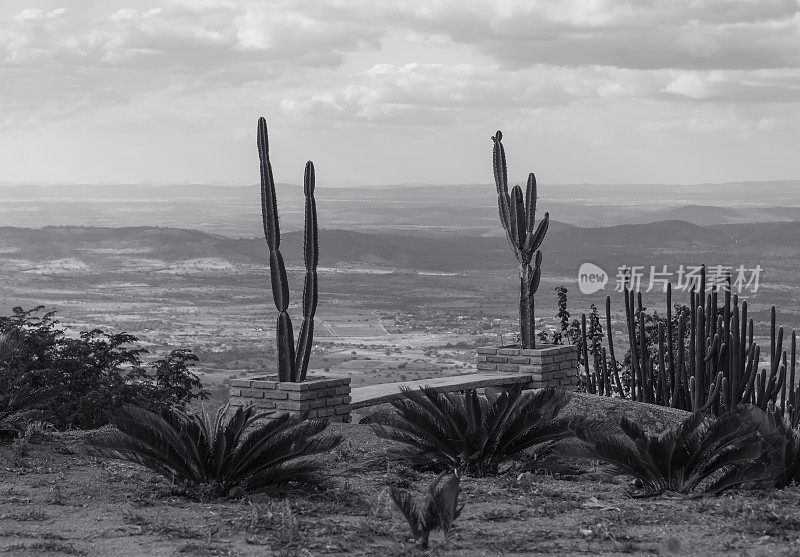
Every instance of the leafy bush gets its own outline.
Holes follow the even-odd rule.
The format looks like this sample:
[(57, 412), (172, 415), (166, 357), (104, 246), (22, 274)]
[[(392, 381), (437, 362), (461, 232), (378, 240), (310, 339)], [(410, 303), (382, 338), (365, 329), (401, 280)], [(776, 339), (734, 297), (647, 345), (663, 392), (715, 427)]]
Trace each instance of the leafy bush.
[(183, 407), (193, 399), (209, 397), (199, 379), (190, 369), (198, 359), (190, 350), (174, 350), (165, 358), (145, 365), (140, 357), (148, 351), (130, 347), (139, 339), (126, 333), (109, 334), (97, 329), (81, 332), (77, 338), (67, 336), (51, 312), (41, 313), (43, 306), (29, 310), (14, 308), (13, 315), (0, 317), (0, 332), (5, 340), (0, 345), (0, 392), (46, 391), (47, 395), (38, 407), (46, 411), (53, 424), (60, 429), (73, 428), (86, 429), (99, 427), (107, 423), (106, 410), (127, 403), (134, 404), (157, 412), (170, 406)]
[(88, 443), (97, 454), (140, 464), (172, 480), (178, 480), (192, 486), (209, 486), (218, 494), (224, 495), (239, 490), (251, 491), (273, 486), (315, 486), (323, 483), (322, 464), (308, 459), (312, 455), (328, 452), (341, 443), (342, 436), (320, 436), (329, 423), (323, 420), (305, 420), (302, 416), (283, 414), (263, 425), (254, 425), (264, 414), (256, 414), (253, 407), (239, 408), (228, 418), (228, 406), (220, 408), (213, 418), (204, 411), (190, 414), (174, 409), (165, 410), (159, 415), (131, 405), (126, 405), (110, 414), (110, 420), (116, 429), (93, 434)]
[(402, 513), (409, 525), (413, 536), (419, 543), (422, 550), (428, 549), (430, 533), (437, 528), (441, 529), (447, 542), (454, 521), (461, 513), (463, 506), (458, 507), (458, 497), (460, 493), (460, 479), (457, 474), (441, 472), (430, 485), (428, 495), (423, 504), (419, 505), (411, 493), (392, 487), (389, 492), (392, 500)]
[(454, 469), (473, 476), (495, 475), (504, 461), (518, 456), (524, 451), (545, 442), (562, 439), (571, 435), (570, 421), (556, 416), (569, 400), (566, 393), (550, 389), (522, 392), (521, 386), (495, 397), (479, 396), (475, 390), (468, 390), (465, 394), (439, 393), (432, 389), (406, 390), (406, 397), (392, 403), (393, 410), (378, 412), (368, 420), (377, 436), (407, 445), (397, 452), (399, 457), (407, 461), (415, 468), (440, 472)]
[(566, 444), (561, 448), (567, 456), (596, 459), (612, 465), (618, 473), (631, 476), (642, 483), (642, 492), (631, 495), (652, 496), (668, 491), (686, 494), (698, 489), (701, 483), (708, 481), (704, 492), (717, 495), (728, 489), (764, 479), (768, 476), (766, 468), (751, 466), (762, 453), (762, 444), (760, 438), (744, 411), (727, 413), (716, 419), (698, 413), (690, 415), (677, 427), (655, 435), (647, 433), (634, 422), (625, 418), (620, 421), (621, 434), (605, 430), (596, 424), (581, 424), (576, 427), (576, 435), (583, 444)]

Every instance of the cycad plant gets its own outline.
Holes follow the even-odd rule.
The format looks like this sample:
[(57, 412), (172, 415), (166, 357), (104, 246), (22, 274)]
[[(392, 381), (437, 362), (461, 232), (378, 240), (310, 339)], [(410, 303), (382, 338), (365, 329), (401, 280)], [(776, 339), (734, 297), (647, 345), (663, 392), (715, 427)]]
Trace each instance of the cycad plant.
[(377, 412), (368, 420), (377, 436), (403, 444), (395, 454), (415, 468), (440, 472), (454, 469), (471, 476), (484, 476), (498, 473), (501, 464), (542, 443), (562, 439), (571, 435), (570, 420), (557, 416), (568, 401), (568, 394), (552, 389), (523, 392), (520, 386), (493, 397), (481, 396), (474, 390), (468, 390), (464, 393), (441, 393), (428, 387), (416, 391), (406, 390), (406, 397), (392, 403), (393, 409)]
[(7, 439), (12, 439), (24, 432), (28, 423), (43, 413), (34, 407), (43, 399), (43, 391), (34, 391), (28, 388), (19, 388), (11, 392), (0, 395), (0, 441)]
[(750, 407), (748, 411), (748, 418), (758, 431), (763, 440), (763, 449), (761, 458), (750, 465), (752, 469), (760, 471), (765, 466), (769, 471), (769, 483), (780, 489), (787, 487), (800, 481), (800, 431), (792, 427), (789, 415), (784, 415), (771, 409), (764, 411), (756, 407)]
[(767, 468), (750, 466), (762, 453), (762, 443), (756, 430), (743, 412), (729, 412), (717, 418), (698, 413), (688, 416), (679, 426), (658, 434), (648, 433), (633, 421), (623, 417), (619, 423), (621, 434), (595, 424), (581, 424), (576, 427), (576, 437), (584, 443), (563, 445), (562, 450), (566, 456), (596, 459), (611, 465), (620, 474), (631, 476), (641, 483), (643, 489), (630, 495), (647, 497), (661, 494), (668, 491), (687, 494), (696, 490), (704, 483), (704, 493), (718, 495), (728, 489), (768, 478)]
[(212, 417), (204, 411), (190, 414), (172, 408), (159, 415), (134, 406), (126, 405), (110, 414), (109, 419), (116, 429), (97, 434), (90, 439), (90, 445), (97, 454), (140, 464), (172, 480), (195, 486), (208, 486), (221, 495), (242, 491), (252, 491), (268, 487), (293, 486), (315, 486), (324, 483), (323, 465), (308, 457), (329, 451), (342, 442), (342, 436), (321, 436), (328, 424), (323, 420), (304, 420), (303, 416), (283, 414), (260, 426), (254, 423), (265, 415), (256, 413), (253, 407), (239, 408), (229, 417), (228, 406), (223, 407)]
[(523, 349), (535, 348), (534, 296), (538, 289), (541, 276), (542, 253), (540, 249), (549, 225), (549, 213), (545, 213), (543, 219), (535, 226), (535, 220), (537, 197), (537, 185), (535, 175), (531, 172), (528, 177), (525, 195), (519, 185), (515, 185), (510, 193), (508, 187), (508, 177), (505, 153), (502, 141), (502, 132), (498, 130), (493, 138), (493, 169), (498, 198), (498, 206), (501, 223), (506, 233), (507, 240), (519, 264), (520, 284), (519, 315), (521, 344)]
[(258, 120), (257, 142), (260, 162), (261, 186), (261, 202), (264, 233), (269, 251), (271, 285), (275, 305), (278, 311), (277, 328), (278, 377), (280, 381), (301, 382), (305, 380), (313, 341), (314, 320), (318, 299), (317, 267), (319, 256), (317, 214), (314, 194), (315, 184), (314, 162), (306, 162), (304, 178), (305, 212), (304, 239), (304, 259), (306, 271), (303, 293), (303, 319), (296, 347), (292, 324), (288, 311), (289, 301), (289, 286), (283, 258), (280, 249), (280, 231), (275, 184), (269, 154), (268, 134), (266, 121), (263, 117)]
[(420, 504), (410, 492), (393, 487), (390, 490), (390, 496), (407, 521), (413, 536), (418, 542), (423, 550), (428, 549), (430, 533), (439, 527), (442, 531), (447, 542), (454, 521), (459, 517), (464, 505), (458, 506), (458, 497), (460, 493), (460, 478), (456, 473), (441, 472), (430, 485), (427, 498)]

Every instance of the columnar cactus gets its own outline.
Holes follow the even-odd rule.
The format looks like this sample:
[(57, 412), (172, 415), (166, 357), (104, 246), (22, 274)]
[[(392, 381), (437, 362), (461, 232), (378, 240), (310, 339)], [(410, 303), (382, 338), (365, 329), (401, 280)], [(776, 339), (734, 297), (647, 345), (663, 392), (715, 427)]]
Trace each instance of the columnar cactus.
[(278, 310), (277, 327), (278, 377), (280, 381), (300, 382), (305, 380), (313, 341), (314, 318), (318, 299), (317, 268), (319, 251), (316, 207), (314, 195), (315, 179), (313, 162), (308, 161), (305, 168), (304, 181), (305, 206), (304, 257), (306, 271), (303, 294), (303, 321), (295, 349), (291, 318), (288, 313), (289, 297), (288, 282), (284, 263), (280, 248), (280, 233), (275, 186), (269, 155), (267, 124), (263, 117), (258, 120), (257, 141), (260, 161), (262, 218), (265, 237), (269, 251), (271, 284), (275, 306)]
[(523, 348), (535, 348), (534, 297), (540, 282), (542, 254), (539, 249), (549, 226), (549, 213), (545, 213), (544, 218), (534, 227), (537, 198), (537, 188), (536, 179), (533, 173), (529, 174), (524, 199), (521, 187), (516, 184), (509, 195), (506, 160), (502, 140), (502, 132), (498, 130), (492, 138), (494, 143), (493, 154), (493, 163), (495, 183), (497, 188), (500, 219), (506, 234), (508, 242), (519, 264), (520, 282), (520, 292), (519, 311), (521, 344)]

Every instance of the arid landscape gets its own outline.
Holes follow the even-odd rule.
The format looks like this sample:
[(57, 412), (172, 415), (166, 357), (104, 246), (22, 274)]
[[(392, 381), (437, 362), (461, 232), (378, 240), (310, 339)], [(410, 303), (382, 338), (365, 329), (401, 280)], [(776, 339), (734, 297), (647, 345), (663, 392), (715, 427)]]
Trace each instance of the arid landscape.
[(571, 475), (514, 473), (511, 463), (511, 473), (496, 477), (463, 479), (461, 501), (465, 506), (448, 543), (438, 533), (433, 536), (429, 552), (416, 548), (400, 513), (393, 506), (388, 491), (391, 486), (423, 494), (434, 474), (417, 472), (387, 458), (387, 446), (365, 426), (338, 423), (330, 428), (345, 435), (347, 441), (326, 458), (326, 466), (336, 488), (327, 491), (258, 493), (244, 498), (210, 498), (189, 494), (137, 466), (84, 456), (86, 433), (48, 434), (7, 452), (0, 481), (0, 545), (7, 554), (32, 555), (425, 555), (710, 555), (760, 555), (794, 556), (800, 535), (800, 490), (796, 487), (778, 491), (742, 491), (721, 497), (633, 499), (623, 493), (629, 482), (601, 467), (588, 466)]
[[(188, 347), (200, 356), (199, 372), (222, 401), (226, 380), (274, 371), (274, 313), (270, 302), (265, 242), (258, 229), (258, 190), (217, 186), (142, 187), (106, 186), (39, 189), (4, 187), (0, 210), (7, 226), (0, 228), (0, 298), (7, 314), (15, 304), (27, 308), (40, 304), (58, 312), (59, 319), (74, 331), (94, 328), (134, 334), (152, 351)], [(312, 368), (351, 376), (354, 386), (474, 371), (474, 347), (514, 335), (517, 269), (493, 212), (493, 186), (381, 187), (381, 200), (368, 189), (320, 189), (320, 302)], [(756, 295), (746, 292), (758, 336), (766, 334), (770, 305), (778, 303), (778, 323), (788, 327), (800, 326), (798, 264), (800, 221), (785, 220), (800, 203), (800, 185), (760, 184), (741, 187), (741, 197), (727, 195), (731, 205), (721, 207), (699, 206), (715, 195), (717, 186), (695, 189), (653, 186), (649, 204), (633, 204), (625, 210), (630, 223), (599, 227), (599, 219), (616, 218), (621, 198), (639, 202), (632, 187), (596, 186), (593, 202), (580, 201), (588, 187), (545, 188), (539, 211), (550, 210), (554, 221), (543, 246), (543, 274), (536, 314), (539, 327), (556, 328), (556, 285), (569, 288), (569, 309), (575, 318), (611, 294), (615, 315), (623, 315), (622, 295), (614, 291), (616, 270), (619, 265), (667, 266), (674, 271), (680, 265), (764, 267)], [(302, 210), (299, 186), (283, 185), (279, 189), (285, 232), (283, 246), (293, 292), (300, 292), (302, 282), (302, 234), (296, 230)], [(591, 295), (581, 294), (577, 286), (578, 267), (586, 261), (602, 264), (610, 278), (605, 289)], [(763, 188), (770, 202), (784, 202), (782, 209), (747, 204), (752, 187)], [(661, 217), (691, 217), (713, 222), (715, 214), (727, 214), (734, 222), (702, 226)], [(664, 294), (657, 289), (644, 295), (648, 306), (663, 307)], [(31, 193), (53, 201), (59, 212), (31, 202)], [(452, 197), (468, 191), (465, 203), (454, 210)], [(378, 231), (371, 225), (389, 216), (392, 220)], [(298, 315), (300, 299), (296, 293), (290, 311)], [(41, 229), (19, 226), (31, 222), (49, 224)], [(763, 215), (772, 215), (770, 222), (747, 222)], [(687, 296), (676, 290), (675, 302), (686, 303)], [(682, 200), (699, 205), (672, 207)], [(407, 200), (409, 187), (415, 192), (414, 202)]]
[(316, 556), (673, 555), (677, 556), (800, 557), (800, 21), (800, 0), (454, 0), (379, 2), (364, 0), (1, 0), (0, 5), (0, 556)]

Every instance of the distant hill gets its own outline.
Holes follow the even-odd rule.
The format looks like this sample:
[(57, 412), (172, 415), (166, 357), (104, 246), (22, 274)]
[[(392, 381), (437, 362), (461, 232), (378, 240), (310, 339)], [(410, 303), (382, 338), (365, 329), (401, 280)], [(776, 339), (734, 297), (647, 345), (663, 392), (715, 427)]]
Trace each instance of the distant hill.
[(772, 207), (727, 207), (707, 205), (684, 205), (678, 207), (646, 213), (638, 216), (636, 220), (641, 223), (648, 223), (663, 220), (677, 220), (684, 221), (701, 226), (708, 226), (718, 224), (787, 221), (795, 221), (800, 220), (800, 206)]
[(721, 225), (709, 227), (710, 230), (717, 230), (729, 236), (738, 245), (756, 247), (762, 247), (767, 250), (774, 247), (787, 247), (800, 248), (800, 221), (786, 222), (758, 223)]
[[(746, 257), (756, 260), (772, 252), (785, 256), (800, 252), (800, 222), (720, 225), (701, 227), (682, 221), (664, 221), (647, 224), (614, 226), (603, 228), (580, 228), (554, 222), (542, 247), (548, 271), (570, 273), (583, 261), (592, 261), (613, 266), (621, 264), (656, 264), (676, 261), (698, 263), (702, 261), (746, 263), (737, 260)], [(0, 262), (33, 262), (73, 259), (100, 270), (117, 265), (124, 260), (148, 260), (162, 265), (194, 259), (217, 259), (234, 264), (266, 265), (267, 248), (261, 237), (236, 238), (194, 230), (154, 227), (48, 227), (39, 229), (2, 227), (0, 231)], [(337, 229), (321, 229), (320, 234), (320, 265), (324, 267), (372, 267), (453, 272), (468, 270), (510, 270), (517, 266), (503, 236), (458, 236), (434, 237), (362, 232)], [(282, 250), (288, 266), (302, 266), (302, 232), (295, 231), (282, 234)]]
[(558, 238), (563, 245), (587, 243), (596, 245), (652, 247), (701, 245), (721, 245), (727, 243), (729, 239), (723, 232), (714, 229), (701, 227), (688, 222), (677, 220), (669, 220), (643, 224), (632, 224), (620, 225), (602, 228), (573, 228), (562, 233)]
[(642, 215), (641, 219), (643, 223), (650, 222), (655, 222), (663, 220), (670, 221), (684, 221), (701, 226), (734, 222), (742, 222), (747, 220), (747, 211), (736, 208), (698, 205), (685, 205), (683, 206), (653, 212)]
[[(202, 230), (234, 237), (257, 235), (260, 224), (260, 198), (258, 185), (226, 186), (202, 184), (156, 185), (146, 184), (94, 185), (0, 186), (0, 222), (8, 226), (31, 227), (74, 225), (113, 227), (136, 226), (164, 226)], [(766, 222), (800, 220), (800, 181), (701, 185), (541, 185), (539, 192), (539, 212), (549, 211), (553, 218), (563, 223), (585, 227), (605, 227), (617, 224), (641, 224), (661, 221), (678, 220), (702, 226), (740, 222)], [(320, 223), (327, 228), (369, 232), (423, 236), (482, 236), (501, 235), (497, 214), (496, 190), (493, 184), (371, 186), (326, 188), (320, 176), (317, 198)], [(279, 183), (277, 195), (284, 229), (288, 231), (302, 228), (303, 197), (300, 185)]]

